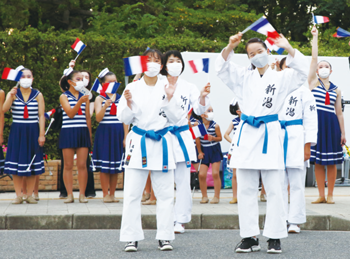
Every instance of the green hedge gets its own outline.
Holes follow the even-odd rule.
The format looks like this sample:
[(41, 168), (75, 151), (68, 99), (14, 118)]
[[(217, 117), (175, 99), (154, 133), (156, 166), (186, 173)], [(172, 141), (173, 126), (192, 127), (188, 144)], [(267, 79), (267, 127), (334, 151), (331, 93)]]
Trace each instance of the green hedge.
[[(15, 68), (19, 65), (23, 65), (33, 71), (34, 78), (33, 87), (38, 89), (43, 93), (46, 107), (46, 111), (59, 106), (59, 98), (61, 91), (58, 83), (63, 71), (67, 67), (70, 60), (75, 58), (76, 54), (70, 47), (74, 42), (76, 37), (79, 37), (87, 46), (78, 59), (76, 69), (88, 69), (95, 78), (103, 68), (108, 67), (111, 71), (115, 72), (119, 81), (124, 81), (123, 62), (121, 58), (140, 54), (148, 47), (158, 48), (162, 51), (173, 49), (177, 49), (180, 51), (189, 51), (218, 52), (227, 43), (221, 43), (200, 39), (195, 39), (182, 37), (172, 38), (166, 38), (162, 37), (149, 39), (122, 39), (110, 36), (103, 36), (90, 32), (83, 34), (76, 31), (70, 31), (63, 33), (51, 30), (47, 32), (41, 32), (33, 28), (29, 27), (24, 31), (0, 32), (0, 41), (1, 45), (0, 56), (0, 68), (1, 74), (5, 67)], [(59, 132), (50, 131), (46, 139), (45, 150), (48, 155), (49, 159), (55, 159), (59, 157), (57, 147)], [(6, 93), (15, 85), (13, 81), (0, 80), (0, 86)], [(11, 119), (5, 119), (4, 138), (4, 143), (6, 146), (10, 127)], [(97, 124), (93, 116), (92, 121), (94, 134)], [(124, 86), (124, 82), (117, 92), (122, 93)]]

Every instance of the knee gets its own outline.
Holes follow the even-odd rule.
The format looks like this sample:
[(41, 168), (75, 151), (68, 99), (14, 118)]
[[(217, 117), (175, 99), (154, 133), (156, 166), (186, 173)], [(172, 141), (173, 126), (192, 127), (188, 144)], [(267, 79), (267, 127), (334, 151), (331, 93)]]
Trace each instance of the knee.
[(86, 161), (80, 162), (82, 161), (78, 162), (77, 163), (77, 167), (78, 171), (86, 171), (87, 167), (86, 166)]
[(67, 171), (71, 171), (73, 168), (73, 163), (67, 162), (65, 162), (64, 165), (64, 170)]

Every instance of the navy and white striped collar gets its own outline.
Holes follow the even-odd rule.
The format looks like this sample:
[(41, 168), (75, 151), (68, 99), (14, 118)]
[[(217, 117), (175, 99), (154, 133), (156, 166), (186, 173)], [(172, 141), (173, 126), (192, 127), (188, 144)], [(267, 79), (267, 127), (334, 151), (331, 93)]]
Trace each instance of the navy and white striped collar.
[(78, 100), (84, 95), (80, 92), (79, 91), (79, 95), (78, 99), (68, 90), (63, 94), (67, 94), (66, 95), (71, 97), (75, 99), (76, 100)]
[(29, 103), (30, 102), (37, 97), (37, 96), (40, 92), (39, 91), (35, 89), (31, 89), (31, 92), (29, 97), (27, 101), (25, 102), (22, 94), (20, 88), (17, 91), (16, 98), (17, 96), (18, 100), (25, 104)]
[(326, 88), (323, 82), (319, 79), (318, 79), (322, 88), (326, 91), (332, 91), (337, 89), (338, 87), (331, 82), (330, 81), (330, 86), (328, 90)]

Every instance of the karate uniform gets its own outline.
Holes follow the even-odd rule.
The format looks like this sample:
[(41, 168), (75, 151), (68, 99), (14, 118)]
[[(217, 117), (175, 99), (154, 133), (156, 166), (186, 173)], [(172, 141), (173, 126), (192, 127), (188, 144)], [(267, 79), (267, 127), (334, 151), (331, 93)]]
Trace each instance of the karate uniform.
[[(177, 111), (170, 111), (171, 106), (164, 107), (165, 112), (169, 117), (173, 116), (170, 121), (178, 121), (174, 124), (170, 123), (169, 126), (174, 126), (177, 128), (181, 127), (179, 134), (181, 137), (186, 151), (183, 151), (180, 144), (181, 140), (174, 134), (171, 135), (172, 139), (174, 156), (175, 156), (176, 168), (174, 172), (174, 175), (176, 187), (176, 200), (174, 208), (174, 221), (180, 223), (187, 223), (191, 221), (192, 199), (190, 184), (191, 172), (190, 173), (191, 165), (191, 161), (195, 161), (197, 158), (195, 147), (193, 140), (192, 135), (188, 129), (188, 107), (190, 104), (197, 115), (201, 115), (208, 109), (210, 105), (208, 96), (205, 100), (205, 106), (200, 105), (200, 92), (195, 85), (188, 82), (180, 78), (177, 79), (176, 89), (172, 98), (176, 101), (176, 107)], [(188, 154), (186, 160), (185, 152)]]
[[(286, 166), (283, 193), (286, 215), (286, 220), (291, 224), (302, 224), (306, 222), (306, 218), (305, 199), (304, 194), (305, 188), (306, 166), (307, 162), (304, 162), (304, 147), (306, 143), (311, 143), (311, 146), (315, 146), (317, 142), (317, 135), (318, 127), (316, 105), (315, 99), (312, 93), (306, 86), (303, 86), (287, 96), (283, 107), (279, 115), (280, 120), (288, 122), (285, 129), (288, 135), (288, 146), (286, 154)], [(288, 182), (290, 185), (290, 206), (288, 211)], [(287, 125), (291, 122), (297, 122), (302, 120), (302, 124), (292, 125)]]
[[(133, 126), (126, 139), (125, 156), (125, 171), (123, 212), (120, 236), (120, 241), (136, 241), (143, 240), (144, 236), (141, 223), (141, 200), (144, 187), (148, 176), (148, 172), (151, 171), (151, 179), (153, 189), (157, 198), (157, 230), (156, 239), (161, 240), (172, 240), (176, 237), (174, 236), (173, 213), (174, 191), (174, 177), (175, 161), (173, 153), (172, 136), (167, 127), (171, 123), (175, 124), (178, 122), (171, 119), (177, 117), (173, 113), (178, 112), (175, 97), (168, 101), (164, 89), (166, 81), (159, 78), (155, 86), (148, 86), (145, 82), (143, 77), (140, 80), (127, 85), (126, 89), (130, 90), (132, 97), (132, 110), (128, 107), (127, 102), (123, 94), (120, 100), (117, 111), (117, 118), (124, 123)], [(145, 140), (146, 156), (142, 155), (142, 147), (143, 136), (147, 133)], [(150, 138), (154, 135), (159, 136), (158, 141)]]
[(233, 52), (230, 53), (226, 62), (220, 54), (216, 61), (216, 69), (218, 77), (233, 91), (242, 112), (240, 123), (232, 140), (235, 144), (232, 151), (232, 158), (229, 164), (229, 168), (237, 168), (238, 202), (240, 234), (243, 238), (255, 236), (260, 234), (259, 223), (258, 202), (257, 198), (260, 172), (267, 194), (267, 205), (265, 225), (263, 235), (275, 239), (287, 237), (287, 232), (283, 205), (282, 190), (284, 179), (283, 139), (281, 126), (278, 120), (278, 115), (288, 94), (300, 87), (306, 81), (308, 73), (308, 63), (305, 58), (299, 51), (295, 49), (295, 56), (287, 55), (286, 65), (292, 68), (279, 72), (268, 69), (261, 78), (258, 70), (249, 70), (234, 63)]

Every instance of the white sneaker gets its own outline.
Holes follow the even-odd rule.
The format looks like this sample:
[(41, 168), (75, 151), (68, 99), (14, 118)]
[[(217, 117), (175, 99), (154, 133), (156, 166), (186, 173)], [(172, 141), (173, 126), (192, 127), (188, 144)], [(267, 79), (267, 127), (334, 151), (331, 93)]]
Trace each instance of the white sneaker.
[(291, 223), (288, 229), (288, 233), (300, 233), (300, 229), (298, 225), (292, 224)]
[(182, 224), (176, 223), (174, 227), (174, 233), (181, 234), (185, 232), (185, 229)]

